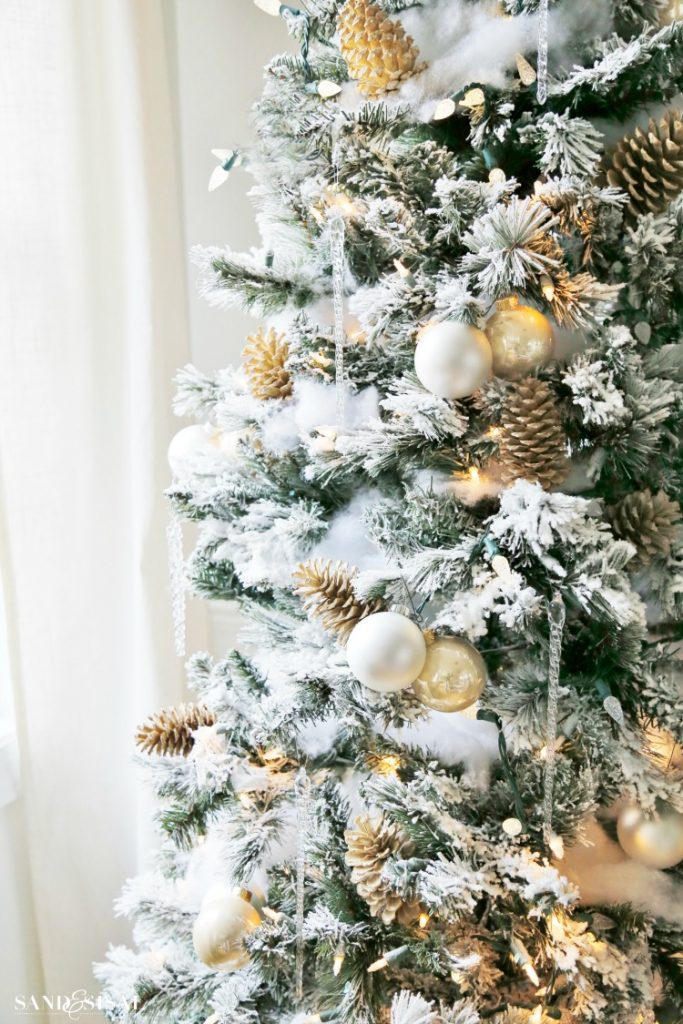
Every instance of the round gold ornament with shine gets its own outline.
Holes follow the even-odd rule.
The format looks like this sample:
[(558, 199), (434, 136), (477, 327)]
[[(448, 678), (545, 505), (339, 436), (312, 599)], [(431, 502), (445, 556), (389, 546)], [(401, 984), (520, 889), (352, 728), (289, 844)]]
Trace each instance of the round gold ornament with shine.
[(627, 855), (642, 864), (659, 869), (671, 868), (683, 860), (683, 815), (658, 800), (656, 816), (647, 815), (638, 805), (631, 805), (622, 810), (617, 820), (617, 832), (620, 845)]
[(485, 332), (492, 350), (494, 375), (509, 380), (521, 379), (537, 368), (543, 366), (552, 357), (554, 344), (552, 327), (548, 319), (536, 309), (510, 301), (502, 306), (486, 323)]
[(245, 936), (257, 928), (261, 922), (261, 916), (251, 902), (251, 894), (245, 890), (236, 890), (222, 895), (209, 895), (203, 903), (193, 929), (193, 942), (196, 954), (203, 963), (212, 968), (229, 973), (244, 967), (251, 961), (243, 941)]
[(426, 660), (418, 678), (413, 684), (413, 689), (421, 703), (435, 710), (446, 712), (457, 712), (473, 704), (480, 696), (485, 686), (487, 674), (484, 660), (474, 646), (464, 639), (444, 636), (439, 637), (428, 646)]

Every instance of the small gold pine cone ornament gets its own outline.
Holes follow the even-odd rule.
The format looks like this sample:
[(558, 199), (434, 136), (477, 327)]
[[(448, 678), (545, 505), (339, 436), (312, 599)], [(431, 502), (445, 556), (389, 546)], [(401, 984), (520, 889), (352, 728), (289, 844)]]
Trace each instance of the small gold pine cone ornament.
[(363, 816), (356, 819), (353, 829), (345, 831), (346, 848), (345, 861), (351, 869), (351, 879), (361, 897), (368, 903), (371, 915), (380, 918), (386, 926), (396, 922), (404, 925), (412, 923), (419, 917), (421, 908), (418, 903), (407, 903), (391, 889), (381, 876), (387, 860), (393, 856), (406, 857), (412, 853), (412, 845), (396, 825), (387, 823), (383, 817), (375, 818)]
[(607, 171), (609, 185), (620, 188), (628, 194), (630, 199), (628, 211), (633, 216), (649, 213), (661, 213), (683, 188), (683, 123), (680, 111), (672, 109), (661, 119), (650, 119), (646, 130), (637, 127), (633, 133), (622, 138), (611, 157), (611, 164)]
[(501, 422), (502, 431), (499, 448), (499, 456), (504, 482), (511, 483), (518, 478), (540, 483), (546, 490), (559, 484), (565, 477), (568, 469), (566, 454), (567, 439), (561, 421), (552, 390), (545, 382), (533, 377), (528, 377), (514, 385), (503, 404)]
[(363, 603), (355, 594), (353, 584), (357, 571), (344, 563), (320, 558), (300, 564), (294, 574), (295, 593), (302, 598), (303, 607), (311, 617), (319, 619), (324, 629), (337, 635), (340, 644), (345, 645), (351, 632), (358, 623), (367, 616), (382, 610), (383, 602), (378, 599)]
[(671, 499), (662, 491), (652, 494), (650, 489), (629, 494), (616, 504), (607, 508), (606, 513), (614, 534), (619, 538), (630, 542), (636, 547), (638, 564), (645, 565), (658, 556), (665, 557), (669, 555), (672, 543), (680, 527), (681, 509), (677, 502)]
[(263, 400), (289, 397), (292, 391), (292, 379), (285, 365), (289, 355), (289, 346), (283, 334), (279, 334), (272, 327), (265, 333), (261, 327), (258, 332), (249, 336), (242, 354), (244, 360), (243, 367), (249, 379), (251, 392), (257, 398)]
[(423, 70), (426, 65), (417, 63), (418, 50), (410, 36), (406, 34), (401, 24), (389, 18), (385, 12), (370, 0), (348, 0), (339, 16), (340, 51), (347, 64), (350, 78), (356, 81), (359, 91), (371, 100), (399, 88), (402, 82)]
[(165, 755), (177, 755), (188, 756), (194, 744), (194, 733), (199, 727), (215, 725), (215, 715), (208, 707), (189, 704), (182, 704), (177, 707), (165, 709), (152, 716), (138, 728), (136, 735), (136, 743), (144, 752)]

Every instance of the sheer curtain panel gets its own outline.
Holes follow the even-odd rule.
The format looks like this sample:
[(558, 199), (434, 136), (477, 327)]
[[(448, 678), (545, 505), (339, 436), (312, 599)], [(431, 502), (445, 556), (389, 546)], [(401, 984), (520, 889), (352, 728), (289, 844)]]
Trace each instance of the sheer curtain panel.
[(187, 358), (184, 251), (163, 0), (4, 0), (0, 4), (0, 135), (2, 142), (0, 265), (0, 451), (2, 567), (20, 769), (18, 797), (0, 815), (1, 903), (3, 910), (3, 955), (0, 959), (0, 1020), (12, 1021), (15, 997), (31, 985), (52, 996), (93, 988), (90, 964), (116, 935), (110, 907), (124, 877), (138, 868), (148, 840), (131, 756), (134, 727), (150, 711), (183, 698), (183, 668), (174, 655), (166, 579), (164, 488), (169, 481), (163, 453), (176, 426), (170, 413), (172, 374)]

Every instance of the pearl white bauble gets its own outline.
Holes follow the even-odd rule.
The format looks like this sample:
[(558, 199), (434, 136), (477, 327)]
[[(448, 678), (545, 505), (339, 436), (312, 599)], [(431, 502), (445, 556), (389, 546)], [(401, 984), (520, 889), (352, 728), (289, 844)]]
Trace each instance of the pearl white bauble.
[(518, 304), (509, 308), (500, 309), (486, 323), (485, 332), (492, 351), (493, 363), (493, 372), (496, 376), (511, 380), (520, 379), (535, 369), (544, 365), (553, 355), (554, 341), (552, 327), (548, 319), (537, 310), (531, 307)]
[(683, 860), (683, 815), (659, 801), (656, 816), (649, 816), (640, 807), (633, 805), (624, 808), (619, 815), (617, 823), (617, 833), (620, 845), (626, 854), (633, 859), (652, 868), (663, 869), (671, 868)]
[(202, 906), (193, 928), (193, 942), (196, 953), (200, 960), (208, 966), (226, 972), (232, 972), (249, 964), (249, 954), (243, 942), (244, 937), (258, 927), (261, 922), (261, 916), (249, 900), (249, 894), (238, 890), (232, 893), (221, 895), (214, 893), (209, 893)]
[(421, 383), (432, 393), (445, 399), (460, 399), (472, 394), (483, 384), (490, 374), (492, 363), (491, 348), (484, 332), (468, 324), (456, 321), (448, 321), (428, 325), (419, 332), (415, 353), (415, 371)]
[(446, 712), (458, 712), (478, 701), (485, 686), (487, 675), (485, 662), (475, 647), (464, 639), (453, 637), (438, 637), (428, 646), (425, 663), (413, 685), (413, 689), (421, 703), (435, 710)]
[(408, 687), (418, 676), (424, 664), (426, 656), (426, 644), (422, 633), (418, 626), (405, 616), (394, 612), (378, 612), (363, 619), (352, 630), (346, 647), (349, 666), (354, 676), (364, 685), (377, 692), (394, 692)]
[(209, 458), (236, 458), (238, 451), (238, 441), (244, 436), (242, 431), (222, 431), (209, 425), (192, 425), (181, 429), (172, 439), (168, 451), (168, 463), (174, 474), (181, 475), (194, 460)]

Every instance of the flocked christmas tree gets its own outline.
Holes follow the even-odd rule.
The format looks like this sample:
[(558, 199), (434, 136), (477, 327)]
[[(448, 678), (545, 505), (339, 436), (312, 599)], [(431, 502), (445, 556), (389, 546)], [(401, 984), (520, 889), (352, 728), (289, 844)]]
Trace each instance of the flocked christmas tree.
[[(98, 968), (111, 1020), (182, 1024), (283, 1024), (337, 1020), (342, 1024), (571, 1024), (664, 1024), (683, 1020), (683, 695), (678, 656), (683, 605), (680, 427), (683, 405), (683, 121), (675, 102), (683, 81), (683, 22), (667, 0), (555, 0), (384, 0), (301, 0), (300, 7), (258, 0), (256, 6), (283, 19), (301, 50), (272, 60), (255, 114), (258, 143), (247, 152), (219, 152), (212, 188), (232, 173), (252, 173), (263, 247), (246, 255), (219, 248), (196, 252), (205, 296), (214, 306), (240, 305), (258, 318), (241, 366), (209, 376), (190, 366), (178, 375), (177, 413), (195, 420), (172, 443), (171, 542), (179, 643), (185, 586), (199, 596), (240, 602), (246, 623), (240, 648), (219, 661), (195, 654), (187, 669), (197, 703), (157, 713), (139, 732), (140, 755), (159, 794), (162, 847), (152, 872), (127, 884), (119, 909), (134, 919), (135, 951), (116, 947)], [(199, 541), (187, 563), (179, 562), (181, 518), (199, 522)]]

